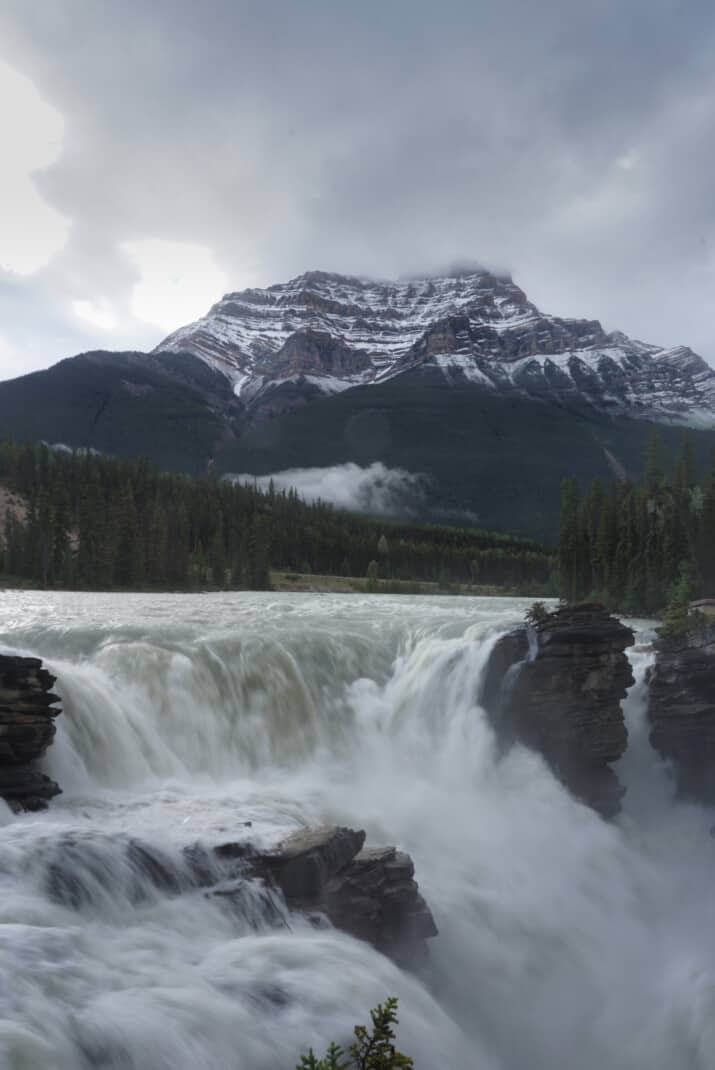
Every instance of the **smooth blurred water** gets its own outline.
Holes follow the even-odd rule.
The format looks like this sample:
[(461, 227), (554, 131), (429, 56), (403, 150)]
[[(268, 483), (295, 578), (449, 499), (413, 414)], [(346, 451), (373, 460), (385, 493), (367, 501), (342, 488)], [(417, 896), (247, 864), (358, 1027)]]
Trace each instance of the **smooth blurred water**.
[[(537, 756), (517, 746), (502, 757), (476, 698), (488, 653), (499, 634), (522, 618), (527, 604), (518, 600), (249, 594), (150, 596), (22, 592), (0, 595), (0, 646), (42, 656), (57, 675), (64, 708), (46, 766), (66, 792), (42, 815), (0, 814), (0, 1062), (1, 1070), (292, 1070), (301, 1051), (347, 1037), (375, 1002), (393, 993), (400, 998), (400, 1047), (414, 1055), (418, 1070), (602, 1070), (710, 1070), (715, 1063), (715, 845), (709, 834), (713, 813), (673, 801), (670, 779), (647, 742), (644, 675), (651, 658), (646, 621), (633, 660), (637, 681), (625, 704), (631, 744), (619, 771), (628, 788), (622, 818), (609, 825), (566, 793)], [(317, 929), (249, 890), (238, 906), (208, 897), (191, 883), (181, 848), (247, 836), (268, 845), (299, 825), (326, 820), (365, 828), (372, 843), (397, 843), (415, 858), (418, 880), (440, 927), (425, 977), (410, 977), (368, 946), (330, 929)], [(172, 889), (159, 889), (132, 864), (131, 844), (138, 841), (160, 859)], [(75, 872), (82, 894), (58, 895), (57, 873)]]

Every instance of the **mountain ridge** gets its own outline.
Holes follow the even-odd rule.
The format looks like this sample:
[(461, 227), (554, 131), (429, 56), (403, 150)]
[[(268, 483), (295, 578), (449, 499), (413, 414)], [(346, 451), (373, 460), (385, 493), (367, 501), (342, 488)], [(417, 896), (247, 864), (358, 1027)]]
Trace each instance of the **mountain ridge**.
[(419, 367), (438, 368), (449, 383), (470, 382), (498, 392), (515, 392), (540, 400), (578, 399), (604, 412), (706, 427), (715, 427), (715, 371), (687, 346), (661, 347), (630, 338), (621, 331), (606, 332), (597, 320), (558, 317), (542, 313), (510, 276), (477, 268), (446, 276), (426, 276), (393, 282), (319, 271), (307, 272), (285, 283), (228, 293), (202, 318), (173, 332), (153, 350), (154, 354), (191, 352), (226, 377), (235, 392), (249, 407), (287, 382), (304, 382), (326, 394), (383, 381)]
[(418, 476), (425, 493), (414, 516), (426, 521), (451, 521), (551, 540), (558, 530), (560, 480), (573, 474), (583, 486), (596, 477), (606, 482), (639, 477), (646, 442), (654, 427), (662, 434), (664, 464), (677, 453), (684, 428), (689, 426), (701, 465), (715, 447), (715, 371), (687, 347), (664, 349), (604, 330), (599, 321), (543, 315), (510, 277), (481, 270), (390, 283), (315, 271), (271, 287), (233, 292), (216, 303), (205, 317), (174, 332), (150, 353), (94, 351), (66, 359), (44, 371), (0, 383), (0, 432), (22, 441), (42, 440), (126, 457), (144, 455), (162, 468), (198, 474), (248, 473), (260, 477), (296, 469), (330, 469), (338, 479), (342, 466), (352, 464), (367, 470), (377, 462), (397, 475)]

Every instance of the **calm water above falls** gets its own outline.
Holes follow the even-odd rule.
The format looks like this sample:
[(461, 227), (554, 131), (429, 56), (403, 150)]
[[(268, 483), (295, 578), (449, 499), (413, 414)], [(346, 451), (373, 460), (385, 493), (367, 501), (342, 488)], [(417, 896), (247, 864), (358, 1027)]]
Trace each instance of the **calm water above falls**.
[[(645, 648), (632, 653), (637, 681), (625, 704), (631, 742), (619, 772), (629, 789), (621, 819), (611, 826), (569, 797), (538, 758), (518, 746), (501, 758), (474, 696), (494, 637), (521, 618), (526, 604), (517, 600), (265, 595), (171, 596), (20, 593), (0, 595), (0, 645), (44, 657), (56, 673), (65, 708), (47, 765), (66, 791), (45, 815), (0, 816), (0, 1068), (6, 1070), (291, 1070), (301, 1050), (344, 1037), (376, 1001), (392, 993), (400, 996), (400, 1047), (414, 1055), (418, 1070), (602, 1070), (711, 1070), (715, 1060), (715, 845), (709, 835), (713, 813), (673, 802), (666, 774), (647, 745), (643, 677), (650, 655)], [(255, 839), (267, 845), (302, 823), (333, 821), (365, 828), (372, 843), (396, 843), (414, 855), (418, 879), (440, 926), (426, 979), (410, 977), (369, 947), (333, 930), (315, 931), (293, 916), (279, 927), (260, 902), (247, 899), (239, 915), (197, 890), (173, 896), (137, 886), (125, 863), (129, 836), (160, 850), (181, 879), (181, 846), (232, 838), (247, 820)], [(58, 844), (77, 846), (83, 897), (78, 906), (63, 905), (50, 895)]]

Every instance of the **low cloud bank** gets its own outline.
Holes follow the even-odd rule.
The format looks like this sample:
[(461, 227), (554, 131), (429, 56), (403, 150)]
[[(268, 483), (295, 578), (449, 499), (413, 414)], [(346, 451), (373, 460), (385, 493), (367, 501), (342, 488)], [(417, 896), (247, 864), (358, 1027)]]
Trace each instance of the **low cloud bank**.
[(276, 490), (295, 489), (301, 498), (307, 501), (322, 500), (342, 509), (383, 516), (413, 516), (423, 503), (427, 484), (426, 476), (398, 468), (388, 468), (380, 461), (364, 467), (351, 463), (326, 467), (296, 468), (262, 476), (239, 474), (227, 476), (234, 482), (254, 484), (265, 491), (272, 480)]

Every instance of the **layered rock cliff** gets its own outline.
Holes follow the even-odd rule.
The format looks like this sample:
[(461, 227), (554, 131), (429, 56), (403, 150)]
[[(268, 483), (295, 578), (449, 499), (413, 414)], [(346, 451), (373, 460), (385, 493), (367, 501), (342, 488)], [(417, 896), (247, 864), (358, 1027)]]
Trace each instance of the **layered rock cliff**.
[(649, 705), (650, 741), (655, 750), (672, 763), (678, 789), (683, 796), (711, 805), (715, 803), (715, 627), (705, 627), (676, 638), (660, 639), (656, 644), (656, 657), (650, 677)]
[(567, 789), (607, 818), (619, 812), (623, 789), (610, 766), (624, 753), (628, 739), (620, 703), (635, 680), (625, 651), (633, 642), (633, 633), (599, 605), (564, 607), (500, 639), (493, 650), (485, 678), (481, 700), (504, 744), (518, 741), (541, 753)]
[(38, 763), (52, 741), (56, 731), (54, 720), (60, 711), (57, 705), (59, 697), (51, 691), (56, 678), (45, 669), (39, 659), (0, 654), (0, 795), (14, 810), (36, 810), (46, 808), (49, 799), (61, 792), (59, 786), (39, 770)]
[(665, 348), (636, 341), (619, 332), (606, 332), (597, 320), (559, 318), (540, 311), (510, 277), (480, 268), (443, 275), (390, 282), (312, 270), (285, 283), (227, 294), (199, 320), (172, 333), (154, 351), (156, 355), (183, 353), (199, 357), (227, 377), (242, 400), (255, 407), (267, 390), (274, 398), (276, 387), (288, 381), (330, 393), (362, 384), (376, 383), (422, 366), (440, 371), (449, 383), (473, 383), (493, 391), (561, 401), (582, 402), (608, 412), (715, 425), (715, 371), (687, 347)]

